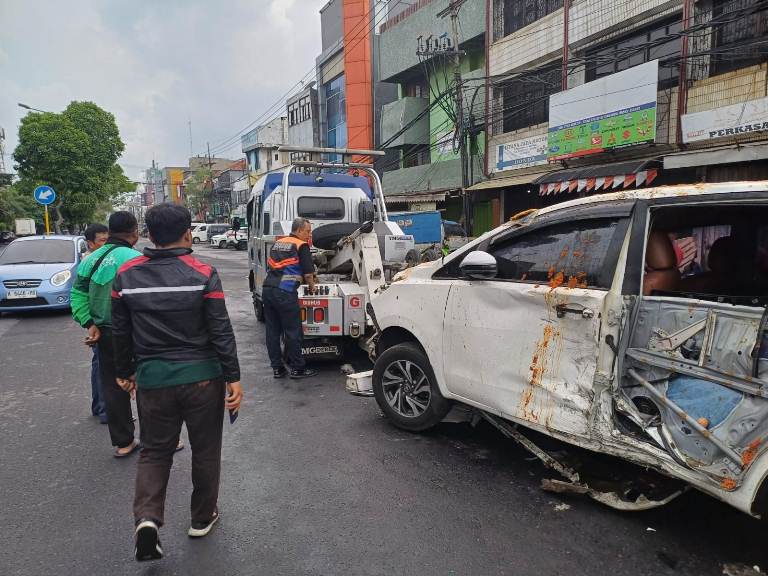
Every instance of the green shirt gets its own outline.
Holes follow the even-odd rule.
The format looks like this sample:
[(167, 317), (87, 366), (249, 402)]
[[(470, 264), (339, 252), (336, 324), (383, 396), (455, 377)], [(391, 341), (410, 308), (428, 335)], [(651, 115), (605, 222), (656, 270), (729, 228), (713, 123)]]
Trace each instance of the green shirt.
[(197, 361), (180, 361), (176, 362), (159, 359), (150, 359), (139, 362), (136, 372), (137, 387), (145, 389), (156, 389), (210, 380), (221, 376), (223, 372), (218, 359), (205, 359)]
[[(72, 316), (80, 325), (86, 328), (93, 324), (100, 326), (111, 326), (111, 292), (112, 284), (119, 268), (126, 262), (142, 254), (119, 240), (110, 240), (106, 244), (95, 251), (78, 265), (77, 275), (70, 294)], [(111, 250), (101, 263), (90, 279), (91, 272), (93, 267), (107, 250)]]

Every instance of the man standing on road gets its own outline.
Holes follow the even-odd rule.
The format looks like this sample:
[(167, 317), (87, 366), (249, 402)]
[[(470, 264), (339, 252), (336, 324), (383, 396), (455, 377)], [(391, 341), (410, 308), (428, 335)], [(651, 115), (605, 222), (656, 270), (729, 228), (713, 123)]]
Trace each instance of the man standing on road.
[(141, 255), (133, 247), (138, 240), (138, 230), (136, 218), (129, 212), (121, 211), (112, 214), (109, 219), (109, 235), (105, 244), (96, 250), (80, 264), (71, 293), (72, 318), (89, 331), (85, 343), (90, 346), (98, 345), (99, 373), (112, 445), (116, 447), (114, 457), (123, 458), (134, 452), (139, 445), (134, 436), (135, 431), (129, 394), (120, 388), (116, 382), (113, 353), (111, 288), (118, 268), (127, 261)]
[[(98, 349), (97, 343), (92, 349), (91, 376), (91, 382), (92, 398), (91, 409), (92, 415), (98, 417), (102, 424), (107, 424), (107, 415), (101, 387), (99, 372)], [(86, 240), (87, 246), (86, 258), (96, 250), (104, 245), (108, 237), (108, 229), (105, 225), (98, 223), (89, 225), (85, 230), (84, 235)]]
[(221, 282), (215, 269), (191, 256), (192, 237), (190, 229), (191, 217), (187, 209), (178, 205), (160, 204), (147, 210), (145, 219), (154, 248), (145, 248), (144, 255), (125, 263), (118, 272), (112, 293), (116, 367), (119, 385), (128, 392), (138, 392), (137, 403), (140, 415), (142, 445), (137, 468), (134, 505), (135, 533), (135, 556), (138, 561), (160, 559), (163, 555), (158, 532), (163, 523), (167, 484), (182, 425), (186, 422), (192, 453), (192, 484), (190, 537), (202, 537), (208, 534), (219, 517), (217, 506), (220, 474), (223, 420), (225, 407), (234, 416), (240, 408), (242, 393), (235, 339), (225, 304)]
[(314, 376), (317, 371), (306, 368), (301, 347), (303, 334), (297, 288), (304, 282), (310, 287), (310, 293), (314, 291), (314, 269), (309, 244), (311, 237), (311, 223), (306, 218), (297, 218), (292, 222), (291, 236), (280, 238), (272, 246), (268, 260), (268, 273), (263, 285), (262, 297), (266, 327), (266, 343), (274, 378), (283, 378), (287, 372), (284, 366), (281, 347), (281, 335), (284, 341), (287, 359), (290, 367), (290, 377), (296, 379)]

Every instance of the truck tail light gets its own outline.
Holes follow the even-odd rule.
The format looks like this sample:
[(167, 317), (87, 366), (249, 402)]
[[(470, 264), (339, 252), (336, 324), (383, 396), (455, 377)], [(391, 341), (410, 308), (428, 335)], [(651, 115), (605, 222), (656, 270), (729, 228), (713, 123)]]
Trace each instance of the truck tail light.
[(301, 307), (303, 308), (300, 308), (300, 318), (302, 323), (306, 322), (307, 318), (307, 310), (305, 307)]
[(315, 324), (320, 324), (324, 322), (325, 318), (325, 312), (323, 308), (314, 308), (313, 313), (313, 320)]

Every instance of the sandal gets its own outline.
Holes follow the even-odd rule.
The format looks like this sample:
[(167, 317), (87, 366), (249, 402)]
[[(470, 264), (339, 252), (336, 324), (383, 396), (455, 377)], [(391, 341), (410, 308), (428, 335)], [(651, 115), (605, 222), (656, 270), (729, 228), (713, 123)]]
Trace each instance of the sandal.
[(136, 450), (140, 448), (140, 444), (138, 441), (134, 440), (130, 447), (130, 449), (126, 452), (120, 452), (121, 448), (116, 449), (113, 455), (116, 458), (125, 458), (133, 454)]

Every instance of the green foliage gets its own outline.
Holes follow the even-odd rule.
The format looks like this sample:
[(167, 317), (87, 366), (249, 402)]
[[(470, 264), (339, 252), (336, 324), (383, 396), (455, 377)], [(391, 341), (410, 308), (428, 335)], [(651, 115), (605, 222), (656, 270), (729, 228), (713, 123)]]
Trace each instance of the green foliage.
[(32, 191), (23, 189), (21, 182), (10, 186), (4, 186), (0, 187), (0, 230), (14, 230), (15, 218), (33, 218), (38, 222), (43, 222), (43, 208), (34, 201)]
[(194, 216), (205, 213), (208, 203), (208, 196), (212, 189), (212, 184), (213, 174), (209, 167), (201, 167), (195, 170), (185, 185), (185, 190), (186, 204)]
[(100, 207), (125, 190), (131, 190), (133, 186), (116, 163), (124, 148), (114, 116), (91, 102), (73, 102), (61, 113), (30, 113), (23, 118), (19, 131), (19, 143), (14, 152), (18, 173), (25, 189), (36, 183), (46, 183), (56, 190), (58, 198), (54, 206), (55, 212), (73, 225), (81, 225), (91, 221)]

